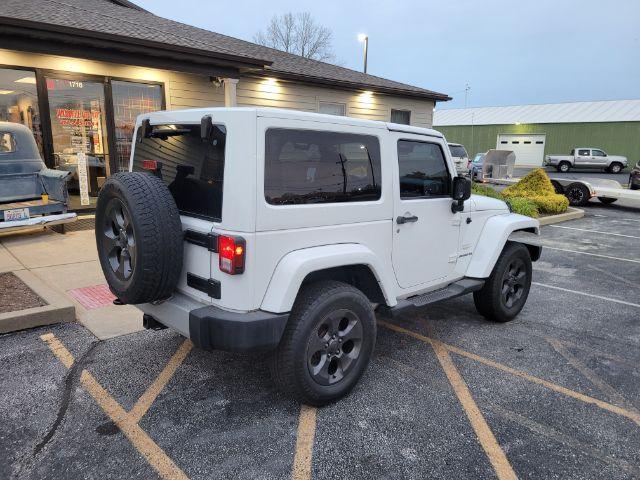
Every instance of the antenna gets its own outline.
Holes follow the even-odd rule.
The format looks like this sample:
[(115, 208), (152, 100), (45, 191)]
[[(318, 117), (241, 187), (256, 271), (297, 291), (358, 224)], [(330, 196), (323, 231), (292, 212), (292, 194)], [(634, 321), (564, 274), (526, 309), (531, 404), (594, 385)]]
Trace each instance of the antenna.
[(471, 89), (471, 88), (468, 82), (467, 81), (465, 88), (465, 94), (464, 107), (467, 108), (468, 102), (468, 96)]

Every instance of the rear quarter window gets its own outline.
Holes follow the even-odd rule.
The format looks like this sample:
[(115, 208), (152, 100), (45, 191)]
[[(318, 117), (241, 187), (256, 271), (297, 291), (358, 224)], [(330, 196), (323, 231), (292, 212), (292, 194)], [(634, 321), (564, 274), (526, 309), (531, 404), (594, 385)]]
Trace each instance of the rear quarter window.
[(223, 125), (214, 125), (212, 137), (206, 141), (202, 141), (200, 125), (165, 125), (155, 126), (146, 138), (142, 136), (142, 129), (139, 130), (134, 147), (133, 171), (148, 171), (153, 161), (157, 162), (159, 170), (151, 172), (161, 177), (169, 189), (181, 214), (219, 221), (222, 215), (222, 209), (226, 130)]
[(274, 205), (371, 201), (379, 199), (381, 194), (380, 181), (380, 150), (378, 138), (374, 136), (321, 131), (286, 129), (270, 129), (266, 132), (265, 145), (265, 198), (268, 203)]

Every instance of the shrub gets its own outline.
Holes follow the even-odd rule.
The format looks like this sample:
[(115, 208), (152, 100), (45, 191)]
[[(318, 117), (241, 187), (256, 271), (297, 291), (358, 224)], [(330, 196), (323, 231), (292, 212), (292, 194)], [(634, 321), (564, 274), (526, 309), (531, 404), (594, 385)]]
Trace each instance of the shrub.
[(479, 184), (474, 182), (472, 185), (472, 193), (502, 200), (502, 196), (499, 192), (492, 188), (488, 186)]
[(564, 195), (556, 194), (550, 195), (529, 197), (535, 204), (540, 212), (551, 214), (565, 213), (569, 205), (569, 200)]
[(509, 205), (512, 211), (519, 214), (535, 218), (539, 217), (539, 211), (536, 202), (531, 199), (523, 197), (511, 197), (506, 199), (506, 201)]
[(541, 167), (532, 171), (520, 180), (519, 182), (504, 189), (502, 193), (504, 197), (528, 197), (552, 195), (555, 194), (555, 190), (549, 178), (546, 173)]

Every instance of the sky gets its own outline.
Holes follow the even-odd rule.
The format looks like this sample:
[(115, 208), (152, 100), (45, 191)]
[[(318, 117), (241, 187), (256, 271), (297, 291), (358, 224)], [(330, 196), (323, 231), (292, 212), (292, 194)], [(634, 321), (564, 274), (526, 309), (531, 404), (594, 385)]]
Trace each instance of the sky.
[(132, 0), (137, 4), (157, 15), (220, 33), (251, 41), (255, 33), (264, 28), (274, 14), (308, 11), (320, 23), (332, 30), (334, 51), (342, 66), (362, 70), (363, 45), (357, 41), (358, 32), (369, 35), (368, 73), (448, 94), (454, 100), (438, 104), (438, 108), (461, 108), (465, 106), (465, 88), (468, 83), (467, 107), (493, 106), (583, 101), (640, 99), (640, 0), (437, 0), (356, 1), (342, 0), (238, 0), (234, 3), (210, 0)]

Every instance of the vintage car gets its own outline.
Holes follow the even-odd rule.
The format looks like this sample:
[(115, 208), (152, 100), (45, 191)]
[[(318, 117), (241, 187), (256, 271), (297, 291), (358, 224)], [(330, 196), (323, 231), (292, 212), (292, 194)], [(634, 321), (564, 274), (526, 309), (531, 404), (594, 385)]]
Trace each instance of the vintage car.
[(67, 212), (68, 197), (67, 192), (67, 182), (72, 172), (48, 169), (41, 158), (32, 132), (26, 127), (20, 124), (0, 121), (0, 234), (33, 227), (65, 224), (76, 220), (76, 214)]

